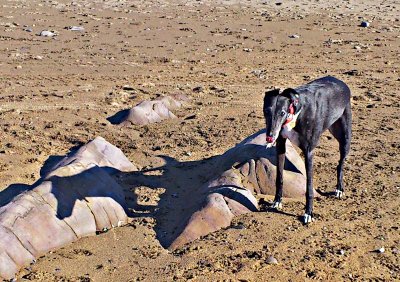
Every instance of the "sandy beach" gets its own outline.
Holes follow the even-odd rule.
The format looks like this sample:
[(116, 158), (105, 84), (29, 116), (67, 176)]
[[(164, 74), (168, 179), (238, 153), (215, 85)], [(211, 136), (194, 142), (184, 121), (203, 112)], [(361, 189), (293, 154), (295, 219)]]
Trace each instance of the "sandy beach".
[[(18, 281), (306, 281), (400, 281), (400, 113), (400, 3), (396, 1), (245, 1), (16, 1), (0, 0), (0, 188), (3, 198), (8, 188), (23, 190), (40, 178), (40, 170), (50, 156), (63, 156), (72, 148), (100, 136), (121, 149), (133, 164), (146, 173), (120, 173), (114, 177), (132, 196), (127, 198), (133, 219), (131, 224), (77, 242), (43, 256), (17, 275)], [(284, 213), (273, 213), (264, 208), (257, 212), (236, 217), (231, 227), (212, 233), (170, 253), (165, 247), (173, 238), (179, 214), (191, 211), (183, 206), (193, 200), (190, 191), (208, 182), (214, 158), (265, 126), (262, 108), (264, 92), (269, 89), (295, 87), (325, 75), (332, 75), (346, 82), (352, 91), (353, 135), (351, 150), (345, 168), (345, 197), (340, 200), (323, 196), (315, 202), (315, 222), (305, 227), (297, 217), (303, 214), (304, 199), (285, 201)], [(184, 106), (174, 111), (177, 118), (147, 125), (112, 125), (107, 118), (142, 101), (176, 93), (191, 98)], [(336, 181), (336, 167), (339, 157), (337, 141), (327, 131), (315, 152), (314, 169), (314, 187), (323, 192), (334, 192)], [(272, 254), (279, 264), (269, 264), (265, 261)], [(49, 31), (52, 36), (39, 36), (42, 31)], [(369, 27), (360, 27), (362, 21), (368, 21)], [(264, 201), (271, 202), (273, 197), (266, 196)], [(383, 247), (384, 253), (376, 252)]]

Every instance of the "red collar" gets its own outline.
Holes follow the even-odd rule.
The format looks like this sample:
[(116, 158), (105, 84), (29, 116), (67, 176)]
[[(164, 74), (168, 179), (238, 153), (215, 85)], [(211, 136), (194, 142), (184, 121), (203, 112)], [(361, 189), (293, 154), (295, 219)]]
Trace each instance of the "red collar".
[(293, 120), (294, 114), (295, 112), (294, 105), (292, 102), (289, 107), (289, 111), (288, 109), (289, 114), (283, 126), (289, 123)]

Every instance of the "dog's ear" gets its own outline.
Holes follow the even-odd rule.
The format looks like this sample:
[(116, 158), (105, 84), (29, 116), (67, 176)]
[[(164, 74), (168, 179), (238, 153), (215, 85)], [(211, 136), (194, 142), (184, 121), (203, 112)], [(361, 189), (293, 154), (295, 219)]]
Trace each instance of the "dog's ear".
[(274, 90), (267, 91), (266, 90), (265, 95), (264, 97), (271, 96), (275, 96), (279, 95), (280, 91), (280, 89), (272, 89)]
[(291, 88), (288, 88), (284, 90), (281, 94), (283, 96), (289, 98), (292, 103), (298, 101), (299, 97), (299, 93), (295, 90)]
[(276, 98), (279, 94), (280, 93), (280, 89), (274, 89), (265, 92), (263, 108), (265, 110), (268, 105), (271, 106), (272, 100)]

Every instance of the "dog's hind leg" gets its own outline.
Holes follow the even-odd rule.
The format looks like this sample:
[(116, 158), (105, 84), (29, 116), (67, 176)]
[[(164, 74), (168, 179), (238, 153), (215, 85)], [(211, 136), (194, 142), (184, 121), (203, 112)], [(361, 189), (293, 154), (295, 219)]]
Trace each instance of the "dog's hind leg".
[(332, 125), (329, 130), (339, 143), (340, 159), (337, 168), (337, 185), (335, 195), (337, 198), (341, 198), (344, 194), (343, 175), (343, 168), (344, 162), (349, 152), (350, 148), (351, 137), (352, 131), (352, 119), (350, 105), (345, 108), (343, 115), (334, 123)]

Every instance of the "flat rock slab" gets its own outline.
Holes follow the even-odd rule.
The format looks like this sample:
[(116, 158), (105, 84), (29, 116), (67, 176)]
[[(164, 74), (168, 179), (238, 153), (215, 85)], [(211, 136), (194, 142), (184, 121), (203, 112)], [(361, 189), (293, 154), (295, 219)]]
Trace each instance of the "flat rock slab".
[(162, 121), (166, 119), (172, 119), (176, 117), (172, 111), (173, 110), (181, 107), (183, 103), (189, 99), (183, 95), (174, 95), (172, 96), (166, 96), (150, 101), (144, 101), (140, 103), (131, 109), (124, 110), (119, 112), (113, 116), (107, 119), (113, 124), (124, 125), (129, 124), (144, 125), (158, 122)]
[(40, 179), (35, 186), (15, 197), (7, 204), (0, 208), (0, 278), (11, 279), (20, 268), (29, 264), (36, 258), (51, 250), (59, 248), (80, 238), (95, 235), (97, 231), (101, 231), (126, 224), (128, 219), (125, 209), (125, 198), (122, 187), (110, 176), (109, 172), (120, 171), (133, 171), (137, 168), (129, 161), (119, 149), (109, 143), (105, 139), (98, 137), (69, 155), (59, 162)]
[[(194, 213), (185, 224), (182, 232), (172, 243), (169, 248), (172, 250), (179, 248), (185, 244), (222, 228), (230, 226), (233, 217), (242, 214), (258, 210), (258, 205), (254, 194), (275, 195), (275, 189), (276, 167), (277, 161), (275, 148), (265, 148), (265, 131), (263, 130), (246, 139), (242, 142), (219, 157), (215, 171), (224, 171), (222, 174), (218, 175), (211, 181), (201, 188), (204, 196), (203, 203), (197, 212)], [(290, 142), (287, 142), (287, 157), (284, 169), (284, 186), (283, 191), (284, 197), (297, 198), (304, 197), (306, 189), (305, 167), (303, 161)]]

